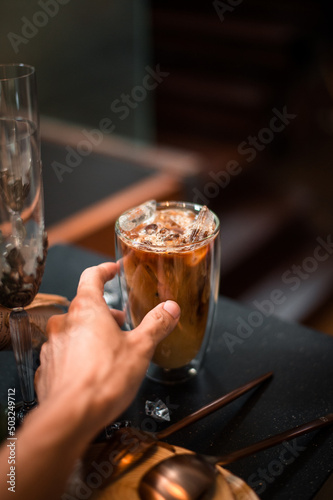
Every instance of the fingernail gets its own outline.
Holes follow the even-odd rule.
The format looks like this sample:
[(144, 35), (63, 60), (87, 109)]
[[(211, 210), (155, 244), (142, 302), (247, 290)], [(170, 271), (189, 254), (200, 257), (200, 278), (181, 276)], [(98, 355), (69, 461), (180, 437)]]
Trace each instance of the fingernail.
[(164, 303), (163, 308), (175, 319), (177, 319), (180, 315), (180, 308), (176, 302), (169, 300), (168, 300)]

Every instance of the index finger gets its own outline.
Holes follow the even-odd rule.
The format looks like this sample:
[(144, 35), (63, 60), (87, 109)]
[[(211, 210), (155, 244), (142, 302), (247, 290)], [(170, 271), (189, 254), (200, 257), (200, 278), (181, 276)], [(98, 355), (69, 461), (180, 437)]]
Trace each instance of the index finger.
[(85, 269), (81, 275), (78, 286), (77, 291), (78, 294), (84, 292), (89, 292), (89, 294), (103, 294), (104, 290), (104, 286), (106, 282), (114, 278), (117, 273), (118, 268), (117, 263), (113, 262), (107, 262), (99, 265), (95, 266)]

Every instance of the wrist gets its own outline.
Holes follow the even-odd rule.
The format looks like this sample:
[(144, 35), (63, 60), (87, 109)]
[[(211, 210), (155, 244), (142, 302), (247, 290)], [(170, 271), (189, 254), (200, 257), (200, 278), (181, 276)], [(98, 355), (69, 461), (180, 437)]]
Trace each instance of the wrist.
[(80, 450), (84, 450), (89, 444), (98, 432), (98, 425), (91, 416), (91, 401), (86, 391), (79, 391), (67, 390), (60, 394), (51, 395), (44, 400), (35, 411), (38, 416), (38, 420), (42, 420), (45, 429), (53, 427), (52, 434), (55, 443), (62, 441), (66, 441), (68, 446), (75, 447)]
[[(66, 482), (75, 465), (76, 460), (84, 454), (94, 436), (95, 431), (86, 419), (88, 400), (75, 396), (70, 390), (46, 399), (35, 409), (30, 412), (17, 434), (16, 461), (17, 476), (19, 480), (17, 487), (17, 493), (18, 499), (24, 499), (26, 492), (34, 491), (36, 499), (52, 498), (53, 499), (60, 498), (60, 494), (65, 490)], [(56, 483), (51, 479), (52, 489), (51, 495), (50, 474), (57, 478)]]

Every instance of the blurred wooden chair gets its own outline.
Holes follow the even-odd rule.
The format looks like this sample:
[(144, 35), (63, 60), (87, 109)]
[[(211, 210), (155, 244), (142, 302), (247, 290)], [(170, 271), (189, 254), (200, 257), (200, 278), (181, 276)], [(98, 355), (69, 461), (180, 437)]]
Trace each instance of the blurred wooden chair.
[(171, 149), (138, 144), (112, 135), (104, 135), (97, 146), (91, 142), (94, 136), (94, 131), (77, 126), (43, 117), (41, 123), (45, 210), (46, 224), (50, 245), (58, 243), (71, 243), (112, 256), (114, 255), (114, 224), (119, 215), (124, 211), (149, 199), (166, 200), (186, 198), (189, 187), (201, 170), (201, 158), (195, 154)]

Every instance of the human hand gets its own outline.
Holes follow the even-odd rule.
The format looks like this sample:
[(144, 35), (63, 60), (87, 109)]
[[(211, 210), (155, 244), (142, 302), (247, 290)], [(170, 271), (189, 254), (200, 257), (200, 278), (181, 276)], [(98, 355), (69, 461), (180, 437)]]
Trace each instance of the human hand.
[(139, 326), (131, 331), (125, 332), (121, 330), (119, 324), (122, 318), (122, 313), (118, 311), (110, 311), (103, 297), (103, 290), (105, 282), (113, 278), (117, 271), (117, 263), (106, 263), (85, 270), (81, 276), (77, 293), (66, 314), (51, 317), (47, 326), (48, 341), (43, 345), (41, 353), (41, 364), (36, 373), (35, 383), (39, 402), (61, 400), (61, 404), (73, 405), (73, 412), (85, 412), (85, 426), (93, 434), (120, 415), (128, 406), (134, 398), (144, 376), (156, 345), (174, 329), (180, 316), (179, 306), (174, 302), (170, 301), (160, 304), (147, 314)]

